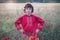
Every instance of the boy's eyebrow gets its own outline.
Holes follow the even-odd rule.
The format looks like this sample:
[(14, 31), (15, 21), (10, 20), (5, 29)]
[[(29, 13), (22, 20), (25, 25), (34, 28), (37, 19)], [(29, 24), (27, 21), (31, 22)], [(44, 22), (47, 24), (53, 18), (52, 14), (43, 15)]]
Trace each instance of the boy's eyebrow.
[(32, 8), (30, 7), (25, 7), (28, 8)]

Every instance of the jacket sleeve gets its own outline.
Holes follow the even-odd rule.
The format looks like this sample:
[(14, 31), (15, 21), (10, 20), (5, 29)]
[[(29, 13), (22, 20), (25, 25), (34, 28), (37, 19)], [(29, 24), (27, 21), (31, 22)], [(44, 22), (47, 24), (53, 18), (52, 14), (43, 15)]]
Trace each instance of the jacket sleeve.
[(42, 19), (38, 17), (37, 16), (38, 24), (38, 28), (41, 32), (42, 30), (42, 29), (44, 25), (45, 21)]
[(20, 31), (20, 25), (22, 21), (22, 17), (18, 18), (14, 23), (14, 24), (18, 31), (19, 29)]

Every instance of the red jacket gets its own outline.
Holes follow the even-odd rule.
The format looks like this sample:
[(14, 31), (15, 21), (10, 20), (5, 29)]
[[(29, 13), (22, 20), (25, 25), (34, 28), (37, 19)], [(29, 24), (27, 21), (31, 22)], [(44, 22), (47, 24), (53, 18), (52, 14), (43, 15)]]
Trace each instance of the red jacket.
[[(44, 20), (43, 20), (39, 17), (36, 16), (32, 14), (33, 15), (27, 16), (26, 14), (22, 16), (17, 19), (14, 24), (16, 25), (14, 26), (18, 29), (16, 30), (20, 30), (20, 25), (18, 24), (22, 24), (22, 26), (25, 32), (30, 31), (36, 31), (37, 27), (39, 30), (42, 30), (42, 28), (44, 24)], [(40, 24), (38, 27), (39, 22)]]

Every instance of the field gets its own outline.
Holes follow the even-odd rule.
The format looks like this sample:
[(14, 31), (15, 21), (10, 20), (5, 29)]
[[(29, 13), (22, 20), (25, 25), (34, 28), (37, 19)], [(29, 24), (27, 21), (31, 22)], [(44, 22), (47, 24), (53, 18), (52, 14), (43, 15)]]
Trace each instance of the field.
[[(45, 24), (42, 31), (38, 33), (40, 39), (43, 40), (60, 40), (60, 3), (32, 3), (32, 4), (34, 7), (34, 14), (35, 14), (45, 20)], [(17, 34), (22, 34), (20, 33), (18, 32), (20, 31), (17, 31), (14, 25), (14, 21), (20, 16), (23, 15), (24, 11), (23, 12), (24, 6), (26, 3), (0, 3), (0, 40), (1, 40), (1, 38), (5, 37), (5, 36), (9, 38), (9, 40), (15, 40)], [(17, 40), (19, 39), (22, 40), (27, 40), (27, 38), (20, 38), (22, 37), (18, 38), (17, 36)]]

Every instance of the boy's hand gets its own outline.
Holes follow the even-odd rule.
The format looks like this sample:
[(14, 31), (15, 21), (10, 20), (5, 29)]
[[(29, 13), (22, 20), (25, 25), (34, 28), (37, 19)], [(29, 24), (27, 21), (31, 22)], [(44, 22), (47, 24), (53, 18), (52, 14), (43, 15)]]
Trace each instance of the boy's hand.
[(40, 32), (39, 31), (39, 29), (36, 29), (36, 33)]
[(25, 31), (22, 29), (20, 29), (20, 32), (23, 33)]

